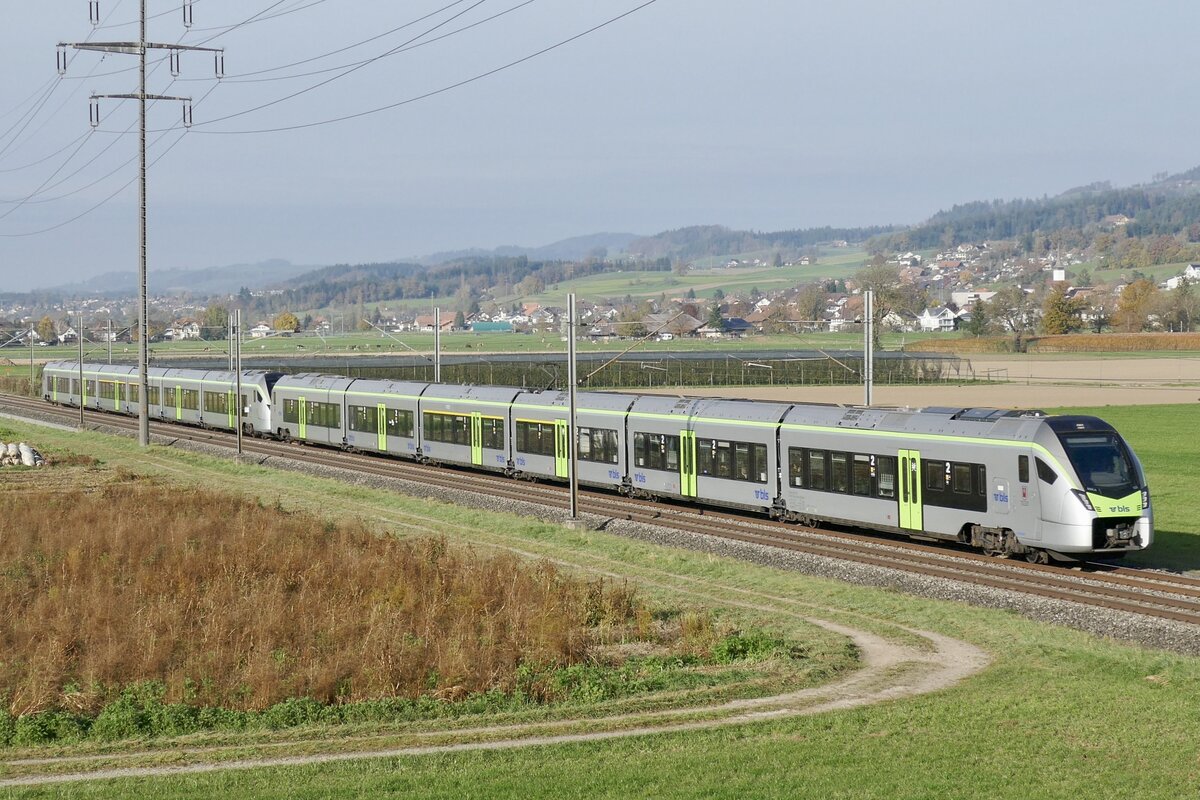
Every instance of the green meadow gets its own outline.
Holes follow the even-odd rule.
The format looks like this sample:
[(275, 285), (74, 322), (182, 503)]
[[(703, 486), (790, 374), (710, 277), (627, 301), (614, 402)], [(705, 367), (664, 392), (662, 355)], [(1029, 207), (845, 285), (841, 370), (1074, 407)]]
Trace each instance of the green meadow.
[[(333, 764), (279, 767), (143, 778), (123, 778), (8, 790), (11, 797), (191, 798), (223, 795), (242, 798), (463, 797), (889, 798), (1194, 798), (1200, 765), (1200, 659), (1154, 650), (1028, 620), (1016, 614), (825, 580), (691, 551), (666, 548), (594, 531), (578, 531), (499, 513), (474, 510), (156, 447), (144, 454), (127, 440), (95, 434), (54, 431), (5, 420), (4, 425), (48, 451), (71, 450), (96, 455), (109, 468), (150, 475), (183, 486), (221, 486), (284, 508), (373, 520), (386, 535), (409, 536), (411, 526), (480, 548), (496, 548), (549, 559), (583, 575), (620, 575), (652, 596), (702, 596), (706, 607), (731, 609), (748, 602), (772, 607), (777, 614), (810, 615), (877, 630), (923, 629), (970, 642), (986, 650), (994, 660), (984, 672), (937, 693), (854, 709), (705, 730), (500, 750), (368, 758)], [(1194, 443), (1179, 432), (1195, 417), (1192, 406), (1069, 408), (1107, 418), (1126, 436), (1148, 470), (1159, 533), (1155, 549), (1131, 562), (1196, 569), (1200, 564), (1200, 497), (1188, 485), (1200, 464)], [(337, 752), (350, 746), (344, 728), (316, 726), (291, 734), (319, 752)], [(127, 742), (122, 748), (158, 751), (155, 763), (172, 763), (179, 749), (203, 743), (184, 739)], [(247, 757), (289, 753), (287, 740), (251, 740), (238, 752)], [(64, 748), (29, 755), (89, 755), (102, 767), (128, 764), (91, 749)], [(0, 778), (33, 768), (0, 762)]]

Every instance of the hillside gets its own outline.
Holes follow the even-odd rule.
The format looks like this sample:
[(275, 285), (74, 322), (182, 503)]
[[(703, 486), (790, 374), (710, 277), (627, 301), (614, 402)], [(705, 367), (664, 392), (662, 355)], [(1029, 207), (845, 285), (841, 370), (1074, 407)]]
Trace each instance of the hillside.
[(979, 201), (954, 206), (935, 214), (922, 224), (906, 230), (875, 238), (871, 245), (880, 250), (922, 250), (980, 241), (1015, 240), (1023, 251), (1033, 251), (1038, 236), (1061, 236), (1065, 231), (1074, 234), (1075, 244), (1083, 243), (1095, 233), (1121, 228), (1125, 238), (1184, 235), (1189, 242), (1200, 242), (1200, 166), (1176, 175), (1160, 176), (1153, 182), (1126, 188), (1114, 188), (1107, 181), (1075, 188), (1050, 198)]
[[(185, 292), (201, 295), (236, 293), (242, 287), (257, 290), (292, 280), (313, 267), (293, 264), (283, 259), (272, 259), (254, 264), (242, 264), (196, 269), (151, 269), (149, 276), (154, 294), (175, 294)], [(44, 292), (68, 295), (80, 294), (122, 296), (137, 292), (138, 276), (135, 271), (118, 271), (105, 273), (87, 280), (48, 289)]]

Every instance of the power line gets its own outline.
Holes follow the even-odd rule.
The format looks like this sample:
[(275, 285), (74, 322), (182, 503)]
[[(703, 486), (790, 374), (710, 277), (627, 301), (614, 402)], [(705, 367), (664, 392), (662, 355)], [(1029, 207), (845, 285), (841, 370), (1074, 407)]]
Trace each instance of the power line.
[[(323, 3), (328, 0), (313, 0), (305, 5), (290, 9), (268, 16), (263, 16), (270, 8), (251, 19), (231, 26), (215, 26), (204, 28), (192, 28), (192, 32), (205, 32), (215, 30), (221, 30), (223, 35), (246, 25), (275, 19), (299, 12)], [(276, 3), (271, 8), (282, 4)], [(205, 42), (212, 40), (207, 38)]]
[[(34, 108), (22, 116), (22, 118), (28, 117), (21, 129), (6, 146), (0, 149), (0, 157), (10, 150), (33, 120), (49, 100), (58, 87), (62, 85), (62, 74), (52, 77), (47, 85), (46, 93)], [(66, 105), (79, 89), (75, 89), (68, 97), (38, 128), (34, 129), (33, 133), (40, 131), (50, 119), (54, 118)], [(105, 18), (105, 22), (119, 9), (124, 0), (119, 0)], [(0, 140), (4, 139), (20, 122), (19, 120), (7, 131), (0, 135)], [(72, 54), (65, 66), (69, 66), (74, 60), (76, 54)], [(94, 28), (83, 41), (88, 41), (95, 33)], [(98, 63), (92, 67), (89, 77), (95, 72), (99, 65)], [(30, 139), (21, 142), (22, 145)]]
[[(38, 230), (14, 234), (6, 233), (0, 233), (0, 238), (22, 238), (44, 234), (60, 229), (90, 214), (106, 204), (138, 180), (136, 175), (108, 196), (85, 211), (69, 219), (55, 225)], [(187, 134), (186, 129), (160, 154), (150, 163), (150, 167), (156, 164), (172, 150)]]
[(322, 87), (353, 73), (391, 54), (398, 48), (415, 42), (432, 32), (483, 4), (486, 0), (476, 0), (468, 8), (455, 14), (405, 42), (386, 52), (306, 88), (277, 99), (243, 111), (210, 120), (206, 124), (212, 124), (241, 116), (271, 107), (295, 98)]
[[(241, 135), (282, 132), (311, 128), (356, 119), (407, 105), (454, 90), (494, 75), (544, 55), (611, 25), (657, 2), (657, 0), (647, 0), (641, 4), (584, 31), (521, 58), (455, 83), (400, 101), (360, 112), (313, 122), (272, 128), (232, 131), (193, 130), (198, 134), (217, 135)], [(255, 108), (198, 124), (195, 128), (251, 113), (266, 106)], [(297, 95), (292, 95), (275, 102), (281, 102)]]
[[(387, 55), (396, 55), (414, 50), (452, 37), (495, 20), (531, 4), (537, 0), (525, 0), (520, 3), (505, 10), (436, 37), (405, 46)], [(239, 84), (271, 82), (296, 79), (334, 72), (349, 67), (368, 64), (369, 60), (364, 60), (308, 72), (267, 78), (250, 78), (226, 77), (222, 82)], [(300, 62), (288, 66), (314, 61), (359, 46), (360, 43), (337, 51)], [(255, 75), (278, 70), (287, 67), (278, 67), (245, 74), (246, 75)], [(381, 37), (373, 37), (371, 41)], [(415, 23), (408, 23), (405, 27)], [(395, 32), (398, 28), (388, 33)]]
[[(24, 238), (39, 235), (60, 229), (92, 213), (112, 200), (131, 185), (137, 178), (131, 179), (105, 198), (83, 212), (69, 219), (49, 227), (33, 231), (13, 234), (0, 233), (0, 238)], [(148, 166), (154, 166), (172, 150), (184, 137), (188, 131), (184, 128), (176, 139), (161, 153), (150, 162)], [(198, 100), (193, 103), (193, 107), (199, 107), (210, 94), (218, 88), (215, 84), (209, 91)], [(170, 131), (164, 131), (149, 145), (153, 147), (163, 140)], [(101, 181), (98, 180), (79, 190), (80, 191), (90, 188)], [(107, 179), (118, 170), (114, 170), (100, 180)], [(122, 168), (132, 162), (132, 158), (123, 164), (118, 169)]]
[[(253, 82), (244, 79), (259, 75), (275, 72), (317, 61), (348, 51), (388, 36), (446, 11), (467, 0), (455, 0), (447, 5), (414, 20), (371, 37), (320, 55), (283, 65), (226, 77), (226, 82)], [(340, 69), (353, 64), (331, 68), (331, 70)]]

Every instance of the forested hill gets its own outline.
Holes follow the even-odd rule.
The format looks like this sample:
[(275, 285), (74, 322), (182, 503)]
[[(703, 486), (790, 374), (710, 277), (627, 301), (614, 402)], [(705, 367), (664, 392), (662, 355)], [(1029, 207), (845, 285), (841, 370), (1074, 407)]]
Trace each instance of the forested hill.
[(823, 227), (774, 232), (761, 232), (737, 230), (718, 225), (684, 227), (635, 240), (628, 245), (627, 252), (634, 256), (647, 259), (668, 258), (686, 261), (698, 258), (755, 252), (775, 249), (779, 250), (798, 251), (822, 243), (842, 240), (852, 242), (859, 242), (897, 230), (895, 226), (877, 226), (862, 228), (843, 228)]
[(935, 248), (980, 241), (1015, 240), (1031, 251), (1033, 237), (1065, 230), (1078, 231), (1107, 224), (1122, 215), (1130, 220), (1123, 228), (1129, 238), (1186, 234), (1190, 241), (1200, 241), (1200, 166), (1178, 175), (1160, 177), (1153, 183), (1126, 188), (1114, 188), (1106, 182), (1073, 189), (1053, 198), (982, 201), (958, 205), (934, 215), (926, 222), (912, 228), (876, 238), (871, 244), (879, 250), (902, 250)]

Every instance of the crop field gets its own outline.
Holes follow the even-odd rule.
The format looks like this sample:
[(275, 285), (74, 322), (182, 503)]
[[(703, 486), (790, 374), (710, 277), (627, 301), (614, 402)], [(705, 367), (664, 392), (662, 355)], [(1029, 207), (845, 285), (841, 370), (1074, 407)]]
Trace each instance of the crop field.
[[(423, 709), (329, 721), (301, 702), (276, 710), (276, 728), (262, 721), (211, 731), (111, 741), (88, 738), (51, 745), (0, 748), (0, 779), (83, 769), (185, 766), (198, 760), (323, 757), (433, 743), (446, 746), (440, 752), (390, 751), (387, 756), (144, 777), (127, 776), (69, 784), (0, 788), (14, 797), (398, 797), (608, 797), (1099, 798), (1173, 798), (1194, 796), (1200, 752), (1194, 721), (1200, 717), (1200, 659), (1137, 647), (993, 610), (820, 579), (698, 552), (671, 549), (595, 531), (580, 531), (499, 513), (479, 511), (157, 447), (144, 454), (130, 441), (98, 434), (60, 431), (4, 420), (4, 437), (28, 439), (49, 454), (86, 453), (103, 461), (102, 467), (73, 467), (104, 491), (101, 474), (117, 475), (120, 485), (166, 487), (201, 497), (215, 485), (240, 494), (246, 504), (232, 503), (230, 514), (313, 515), (338, 529), (352, 520), (369, 520), (371, 530), (398, 539), (380, 548), (421, 548), (443, 539), (448, 552), (517, 556), (516, 568), (537, 576), (540, 562), (552, 562), (561, 580), (604, 585), (620, 602), (609, 626), (636, 642), (638, 608), (651, 608), (653, 618), (683, 620), (688, 613), (704, 617), (727, 655), (756, 650), (753, 642), (721, 635), (722, 630), (763, 631), (765, 639), (801, 644), (804, 657), (789, 668), (777, 657), (730, 662), (735, 673), (759, 669), (747, 682), (768, 692), (789, 680), (812, 686), (855, 671), (842, 638), (807, 621), (820, 618), (914, 647), (927, 630), (984, 649), (992, 661), (985, 669), (939, 691), (806, 715), (766, 715), (720, 726), (588, 740), (586, 731), (614, 732), (615, 713), (647, 714), (660, 703), (686, 705), (689, 691), (719, 698), (747, 688), (675, 682), (665, 692), (591, 700), (590, 689), (554, 705), (475, 704), (468, 711), (447, 698)], [(1179, 452), (1179, 408), (1111, 407), (1098, 410), (1128, 436), (1150, 472), (1164, 562), (1195, 565), (1200, 498), (1186, 487), (1197, 455)], [(577, 738), (489, 750), (488, 739), (527, 729), (560, 734), (559, 719)], [(48, 473), (30, 470), (19, 491), (33, 491)], [(917, 660), (899, 671), (920, 672), (931, 665)], [(720, 671), (719, 657), (694, 672)]]

